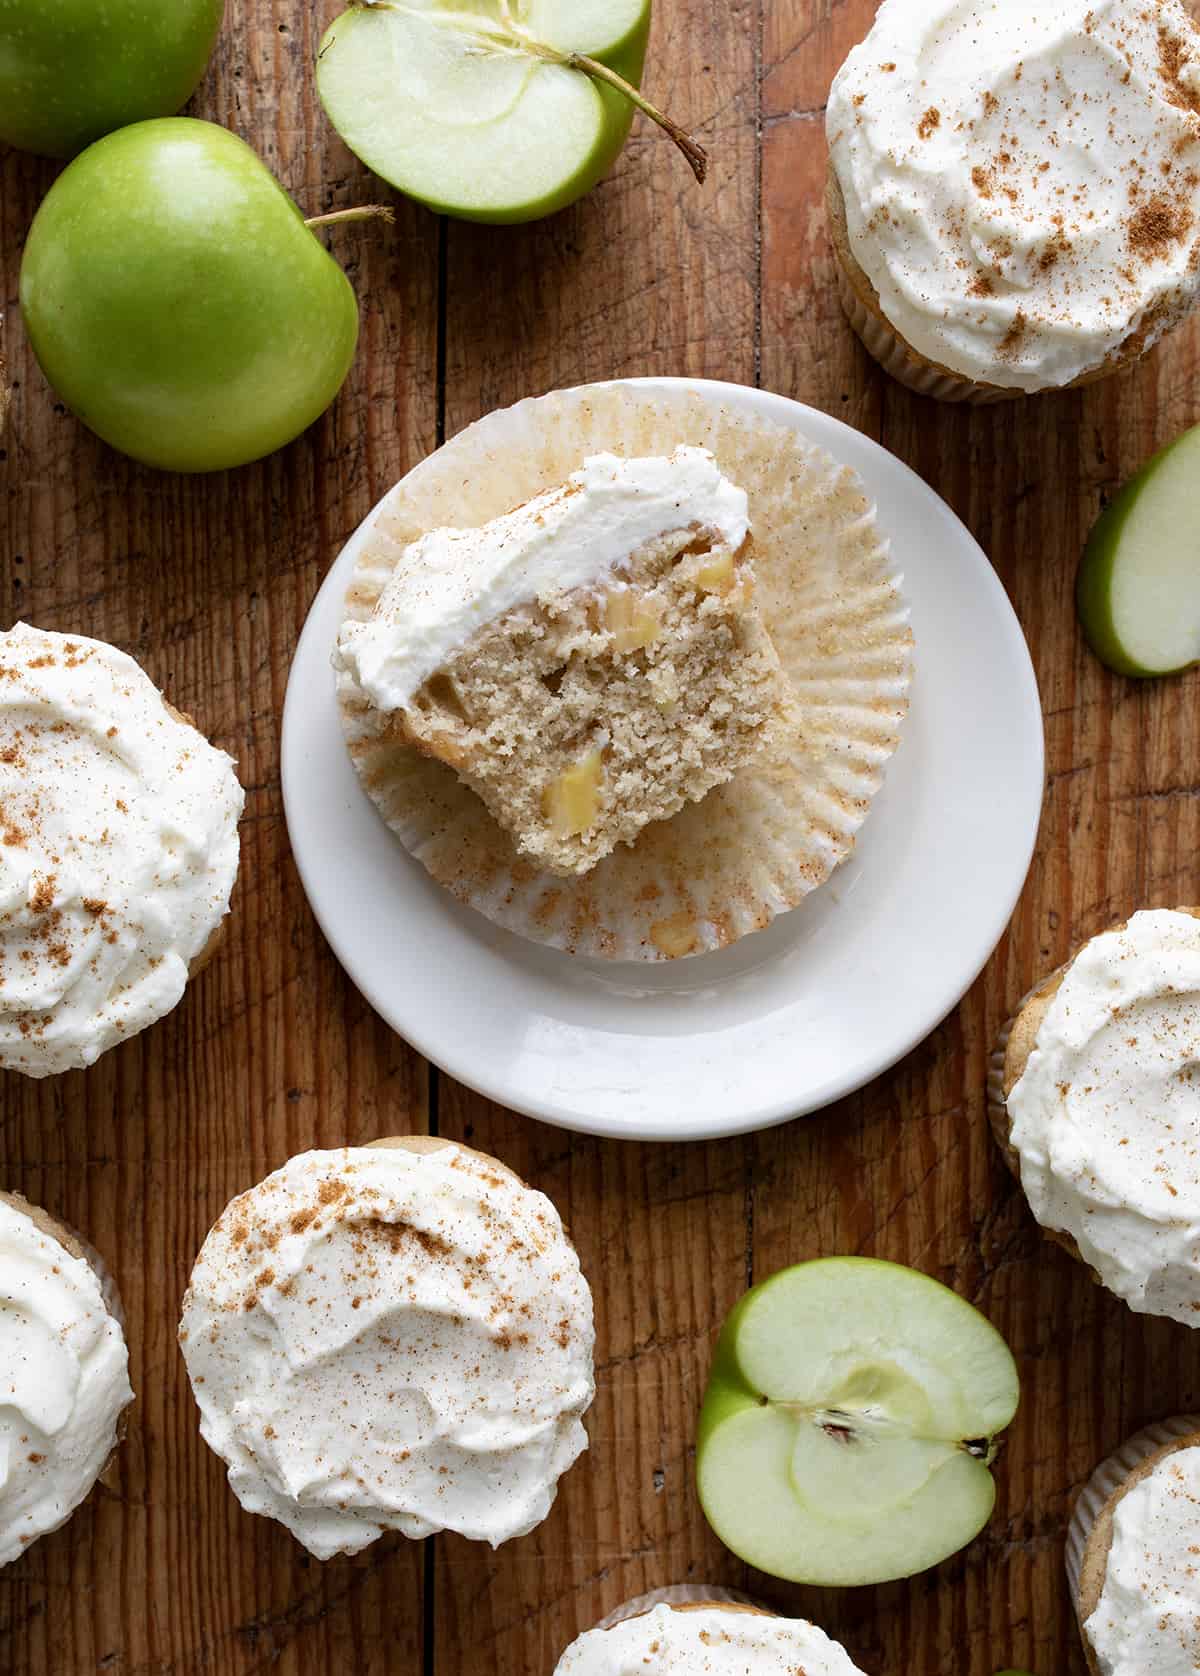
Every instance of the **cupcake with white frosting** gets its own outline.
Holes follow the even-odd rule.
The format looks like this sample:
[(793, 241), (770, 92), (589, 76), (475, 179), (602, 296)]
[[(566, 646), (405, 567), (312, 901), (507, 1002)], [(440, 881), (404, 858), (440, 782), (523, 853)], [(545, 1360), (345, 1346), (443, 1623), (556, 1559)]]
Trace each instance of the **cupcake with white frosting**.
[(1026, 998), (993, 1055), (989, 1085), (990, 1114), (999, 1140), (1041, 1227), (1090, 1267), (1102, 1284), (1137, 1311), (1200, 1326), (1200, 918), (1190, 909), (1137, 912), (1126, 924), (1095, 938)]
[(179, 1003), (189, 978), (209, 956), (225, 918), (238, 866), (238, 823), (244, 799), (232, 761), (168, 703), (133, 659), (106, 643), (19, 625), (0, 635), (0, 1066), (38, 1077), (89, 1066), (106, 1050), (148, 1027)]
[(780, 1617), (729, 1591), (694, 1584), (659, 1591), (625, 1606), (571, 1643), (555, 1667), (554, 1676), (626, 1676), (635, 1670), (641, 1676), (798, 1676), (864, 1676), (842, 1647), (810, 1622)]
[(549, 1513), (560, 1477), (588, 1445), (582, 1418), (592, 1399), (594, 1330), (590, 1292), (554, 1205), (495, 1160), (464, 1147), (425, 1136), (297, 1155), (227, 1207), (203, 1244), (183, 1306), (179, 1335), (207, 1443), (227, 1464), (230, 1484), (245, 1509), (278, 1519), (319, 1559), (361, 1550), (389, 1529), (417, 1539), (444, 1529), (496, 1545), (532, 1530)]
[(100, 1479), (118, 1444), (123, 1412), (134, 1396), (128, 1379), (128, 1357), (115, 1294), (95, 1255), (71, 1232), (49, 1214), (14, 1194), (0, 1192), (0, 1566), (18, 1559), (37, 1538), (62, 1526)]
[(1077, 1501), (1067, 1541), (1067, 1571), (1089, 1668), (1094, 1676), (1190, 1676), (1200, 1665), (1200, 1571), (1195, 1560), (1200, 1544), (1200, 1416), (1185, 1416), (1146, 1428), (1098, 1467)]
[(1193, 309), (1200, 295), (1200, 35), (1180, 0), (884, 0), (869, 36), (850, 55), (834, 80), (828, 105), (830, 223), (842, 294), (852, 324), (886, 370), (919, 392), (945, 399), (993, 400), (1091, 382), (1129, 364)]

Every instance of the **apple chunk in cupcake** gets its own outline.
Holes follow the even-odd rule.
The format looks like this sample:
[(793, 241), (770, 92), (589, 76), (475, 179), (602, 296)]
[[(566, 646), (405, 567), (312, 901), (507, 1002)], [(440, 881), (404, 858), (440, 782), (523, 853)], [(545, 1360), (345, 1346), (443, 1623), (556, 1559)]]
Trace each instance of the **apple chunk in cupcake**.
[(15, 1194), (0, 1192), (0, 1566), (16, 1560), (35, 1539), (60, 1527), (89, 1494), (118, 1446), (123, 1412), (134, 1397), (128, 1379), (128, 1357), (114, 1293), (96, 1257), (60, 1222)]
[(1030, 994), (1000, 1037), (988, 1083), (992, 1124), (1038, 1222), (1049, 1235), (1086, 1263), (1103, 1285), (1140, 1313), (1166, 1316), (1190, 1326), (1200, 1325), (1200, 920), (1193, 909), (1139, 911), (1126, 923), (1095, 938)]
[(170, 705), (132, 658), (108, 644), (19, 625), (0, 635), (0, 1066), (38, 1077), (91, 1065), (103, 1052), (149, 1026), (179, 1003), (188, 981), (210, 955), (227, 912), (240, 858), (237, 827), (244, 800), (231, 760)]
[(183, 1306), (179, 1336), (207, 1444), (227, 1462), (229, 1482), (245, 1509), (280, 1520), (318, 1559), (361, 1550), (388, 1529), (416, 1539), (444, 1529), (496, 1545), (532, 1530), (550, 1511), (560, 1477), (588, 1445), (582, 1419), (593, 1397), (593, 1324), (590, 1292), (554, 1205), (493, 1159), (448, 1142), (403, 1136), (368, 1146), (304, 1153), (231, 1202), (203, 1243)]
[(700, 1416), (696, 1485), (713, 1531), (745, 1562), (774, 1576), (797, 1582), (843, 1586), (891, 1581), (934, 1566), (973, 1540), (991, 1515), (996, 1493), (990, 1467), (1020, 1399), (1016, 1365), (1003, 1339), (979, 1312), (940, 1284), (910, 1269), (864, 1258), (814, 1260), (782, 1271), (749, 1291), (722, 1328)]

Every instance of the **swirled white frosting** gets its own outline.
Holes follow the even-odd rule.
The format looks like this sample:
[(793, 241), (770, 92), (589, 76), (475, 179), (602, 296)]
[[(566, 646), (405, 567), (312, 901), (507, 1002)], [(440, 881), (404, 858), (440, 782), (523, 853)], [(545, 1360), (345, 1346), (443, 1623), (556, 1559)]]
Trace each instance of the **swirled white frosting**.
[(126, 1347), (120, 1325), (108, 1310), (97, 1275), (86, 1260), (73, 1256), (13, 1203), (0, 1199), (0, 1565), (13, 1561), (38, 1537), (61, 1526), (88, 1494), (115, 1447), (120, 1414), (132, 1399)]
[(553, 1204), (492, 1161), (454, 1145), (424, 1155), (389, 1147), (305, 1152), (230, 1203), (203, 1244), (184, 1304), (179, 1336), (209, 1445), (227, 1461), (231, 1486), (246, 1509), (278, 1518), (318, 1558), (360, 1550), (389, 1528), (417, 1538), (445, 1529), (495, 1545), (533, 1529), (550, 1510), (559, 1477), (587, 1446), (582, 1417), (592, 1399), (593, 1320), (589, 1289)]
[(749, 529), (747, 494), (724, 477), (708, 450), (681, 445), (668, 457), (619, 458), (609, 453), (590, 457), (565, 483), (476, 529), (435, 529), (404, 549), (370, 620), (343, 624), (334, 658), (335, 666), (351, 675), (376, 709), (385, 713), (404, 708), (423, 684), (484, 626), (517, 606), (598, 582), (653, 538), (694, 527), (712, 531), (735, 552), (742, 544)]
[(1137, 1310), (1200, 1326), (1200, 921), (1180, 912), (1159, 910), (1136, 913), (1125, 928), (1092, 939), (1072, 962), (1037, 1032), (1035, 1047), (1007, 1102), (1023, 1187), (1034, 1214), (1042, 1226), (1068, 1233), (1106, 1286)]
[(902, 337), (923, 356), (973, 380), (1024, 391), (1060, 387), (1099, 367), (1138, 332), (1150, 342), (1192, 306), (1200, 290), (1200, 36), (1178, 0), (884, 0), (869, 36), (850, 55), (834, 81), (826, 118), (832, 161), (843, 194), (851, 249), (878, 292), (883, 312)]
[(1172, 1452), (1118, 1501), (1114, 1513), (1112, 1538), (1100, 1600), (1083, 1628), (1106, 1676), (1193, 1676), (1200, 1667), (1200, 1565), (1196, 1562), (1200, 1539), (1200, 1447)]
[(660, 1604), (647, 1613), (607, 1629), (587, 1631), (566, 1650), (555, 1669), (555, 1676), (798, 1676), (863, 1676), (842, 1647), (809, 1622), (732, 1611), (719, 1607), (682, 1611)]
[(104, 643), (18, 625), (0, 636), (0, 1065), (38, 1077), (90, 1065), (107, 1049), (143, 1029), (174, 1007), (183, 994), (190, 964), (204, 949), (226, 913), (238, 863), (237, 825), (244, 799), (231, 759), (167, 710), (154, 684), (129, 656)]

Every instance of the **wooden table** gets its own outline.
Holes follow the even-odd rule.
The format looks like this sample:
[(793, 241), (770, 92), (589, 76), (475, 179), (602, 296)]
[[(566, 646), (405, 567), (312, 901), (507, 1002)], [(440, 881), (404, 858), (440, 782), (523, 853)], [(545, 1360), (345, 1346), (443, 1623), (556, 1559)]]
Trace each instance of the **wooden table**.
[[(1198, 900), (1200, 677), (1140, 686), (1107, 675), (1080, 641), (1071, 594), (1082, 540), (1103, 499), (1151, 450), (1200, 418), (1200, 330), (1180, 332), (1132, 374), (1085, 392), (973, 413), (939, 408), (891, 384), (869, 363), (839, 317), (825, 235), (823, 103), (836, 65), (871, 23), (873, 0), (659, 0), (646, 85), (711, 147), (714, 171), (702, 192), (670, 147), (642, 123), (610, 179), (584, 203), (541, 226), (501, 231), (447, 223), (400, 201), (395, 229), (340, 229), (334, 242), (363, 304), (361, 352), (341, 400), (302, 440), (261, 466), (205, 480), (159, 475), (118, 459), (57, 406), (28, 353), (15, 309), (21, 240), (55, 166), (0, 153), (0, 255), (14, 403), (0, 458), (2, 615), (122, 644), (239, 762), (248, 794), (240, 881), (224, 952), (172, 1016), (89, 1071), (37, 1084), (9, 1074), (0, 1088), (0, 1179), (82, 1228), (111, 1262), (124, 1292), (137, 1403), (115, 1486), (0, 1574), (0, 1669), (12, 1676), (402, 1676), (548, 1676), (564, 1644), (625, 1597), (680, 1579), (731, 1582), (824, 1622), (873, 1676), (982, 1676), (1011, 1663), (1051, 1676), (1083, 1670), (1061, 1568), (1071, 1497), (1097, 1459), (1143, 1422), (1200, 1404), (1200, 1334), (1134, 1316), (1039, 1236), (987, 1133), (984, 1066), (995, 1031), (1024, 990), (1085, 938), (1138, 907)], [(674, 372), (758, 383), (824, 408), (880, 439), (947, 497), (991, 555), (1028, 632), (1043, 690), (1049, 760), (1044, 826), (1029, 884), (1011, 929), (964, 1005), (894, 1072), (826, 1113), (744, 1141), (672, 1146), (599, 1143), (557, 1132), (487, 1104), (431, 1070), (379, 1022), (343, 976), (314, 925), (289, 854), (279, 787), (279, 719), (288, 667), (310, 601), (339, 546), (380, 493), (439, 441), (494, 406), (578, 380)], [(599, 1382), (590, 1453), (569, 1476), (544, 1527), (495, 1553), (457, 1539), (380, 1541), (359, 1558), (318, 1565), (278, 1526), (242, 1513), (203, 1443), (175, 1339), (178, 1303), (198, 1244), (227, 1199), (296, 1152), (429, 1125), (495, 1153), (551, 1195), (569, 1220), (597, 1297)], [(692, 1490), (694, 1420), (718, 1323), (748, 1283), (796, 1259), (847, 1251), (915, 1264), (975, 1301), (1008, 1337), (1021, 1363), (1025, 1401), (1001, 1464), (995, 1520), (970, 1550), (913, 1583), (836, 1595), (797, 1590), (746, 1573), (707, 1531)], [(315, 108), (310, 68), (333, 1), (231, 0), (218, 54), (193, 108), (246, 136), (311, 215), (378, 195)]]

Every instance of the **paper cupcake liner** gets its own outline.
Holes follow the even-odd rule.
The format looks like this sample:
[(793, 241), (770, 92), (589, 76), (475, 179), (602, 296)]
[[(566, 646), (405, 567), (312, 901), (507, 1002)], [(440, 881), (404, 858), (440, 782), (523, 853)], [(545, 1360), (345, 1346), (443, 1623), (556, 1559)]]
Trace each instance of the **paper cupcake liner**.
[(1010, 1124), (1004, 1087), (1007, 1053), (1013, 1030), (1020, 1015), (1046, 985), (1066, 973), (1075, 956), (1073, 956), (1034, 985), (1024, 994), (998, 1034), (988, 1061), (986, 1088), (988, 1117), (994, 1135), (1013, 1173), (1020, 1179), (1017, 1154), (1010, 1141)]
[(1200, 1415), (1185, 1415), (1151, 1424), (1133, 1436), (1096, 1468), (1077, 1499), (1068, 1530), (1065, 1553), (1065, 1564), (1072, 1602), (1082, 1633), (1084, 1620), (1080, 1598), (1080, 1587), (1087, 1544), (1098, 1519), (1111, 1500), (1126, 1484), (1132, 1475), (1150, 1456), (1200, 1431)]
[(698, 1605), (709, 1603), (740, 1606), (766, 1612), (768, 1609), (744, 1593), (717, 1585), (683, 1584), (659, 1588), (622, 1604), (593, 1627), (598, 1630), (609, 1630), (623, 1622), (644, 1615), (660, 1604), (671, 1606)]
[[(1075, 958), (1075, 954), (1032, 987), (1022, 998), (999, 1032), (988, 1062), (986, 1100), (989, 1123), (998, 1146), (1011, 1173), (1023, 1189), (1019, 1154), (1011, 1139), (1011, 1126), (1004, 1089), (1007, 1050), (1017, 1020), (1026, 1007), (1049, 983), (1065, 974)], [(1082, 1254), (1074, 1237), (1066, 1231), (1047, 1227), (1029, 1207), (1044, 1237), (1085, 1267), (1094, 1283), (1103, 1287), (1104, 1281)]]
[(840, 302), (851, 326), (873, 359), (895, 380), (916, 393), (942, 402), (976, 405), (992, 405), (1017, 398), (1022, 392), (1015, 390), (1001, 390), (975, 384), (937, 366), (923, 358), (888, 324), (866, 306), (852, 284), (838, 252), (835, 268)]
[(390, 495), (363, 547), (345, 603), (348, 617), (369, 617), (404, 546), (437, 525), (479, 525), (566, 478), (590, 454), (607, 449), (627, 456), (668, 453), (681, 442), (707, 447), (751, 499), (757, 601), (794, 690), (794, 705), (777, 742), (702, 801), (647, 829), (579, 879), (552, 878), (524, 859), (481, 802), (447, 766), (395, 741), (348, 674), (339, 675), (339, 699), (348, 746), (363, 784), (390, 828), (431, 875), (457, 898), (511, 931), (570, 952), (604, 959), (661, 960), (725, 947), (796, 905), (850, 854), (907, 714), (913, 639), (888, 545), (858, 476), (785, 427), (743, 415), (699, 393), (610, 384), (557, 393), (490, 414), (419, 465)]

